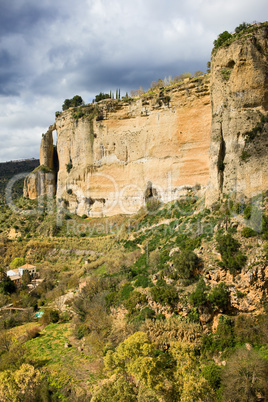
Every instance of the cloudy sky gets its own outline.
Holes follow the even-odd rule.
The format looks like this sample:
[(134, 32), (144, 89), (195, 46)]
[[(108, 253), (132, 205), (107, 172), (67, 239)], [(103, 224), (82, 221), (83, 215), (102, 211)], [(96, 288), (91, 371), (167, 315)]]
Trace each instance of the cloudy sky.
[(78, 94), (88, 103), (101, 91), (106, 92), (121, 87), (121, 95), (142, 85), (146, 90), (152, 81), (167, 76), (172, 76), (188, 71), (193, 73), (197, 70), (206, 70), (214, 39), (225, 30), (231, 31), (243, 21), (250, 22), (267, 20), (267, 0), (86, 0), (0, 0), (0, 150), (0, 161), (13, 160), (23, 158), (39, 157), (39, 149), (41, 136), (54, 121), (55, 111), (60, 110), (64, 100)]

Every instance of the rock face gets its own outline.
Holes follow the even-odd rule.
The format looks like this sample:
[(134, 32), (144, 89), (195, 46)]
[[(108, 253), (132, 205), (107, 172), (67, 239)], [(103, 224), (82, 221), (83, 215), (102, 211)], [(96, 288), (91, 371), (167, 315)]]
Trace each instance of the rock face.
[(56, 177), (54, 156), (53, 137), (52, 133), (55, 129), (55, 124), (50, 126), (46, 134), (43, 134), (41, 142), (40, 151), (40, 166), (34, 170), (31, 174), (26, 177), (24, 183), (23, 195), (25, 198), (34, 199), (45, 195), (52, 198), (55, 193), (56, 189)]
[(210, 139), (210, 102), (208, 78), (204, 77), (193, 81), (187, 81), (167, 91), (128, 102), (112, 100), (105, 100), (99, 103), (97, 115), (92, 119), (92, 109), (85, 107), (83, 116), (78, 119), (72, 108), (62, 113), (56, 118), (57, 144), (59, 167), (57, 186), (57, 199), (73, 213), (91, 215), (111, 215), (119, 213), (129, 214), (138, 210), (145, 202), (147, 197), (154, 196), (166, 202), (178, 197), (184, 186), (207, 185), (209, 170), (208, 150)]
[[(134, 213), (152, 197), (167, 202), (177, 198), (183, 193), (186, 187), (198, 185), (206, 190), (206, 204), (211, 205), (224, 194), (234, 193), (236, 198), (250, 196), (268, 188), (268, 175), (267, 152), (268, 143), (267, 112), (268, 101), (267, 82), (267, 23), (253, 26), (237, 39), (213, 52), (211, 62), (211, 77), (206, 76), (184, 81), (174, 86), (149, 93), (133, 100), (104, 100), (98, 103), (69, 109), (57, 115), (55, 123), (42, 138), (40, 154), (40, 168), (44, 175), (51, 175), (40, 179), (36, 173), (25, 180), (25, 195), (35, 199), (40, 194), (56, 192), (59, 206), (79, 215), (96, 216)], [(52, 132), (57, 129), (57, 155), (53, 150)]]
[(232, 194), (236, 196), (251, 196), (263, 190), (268, 188), (268, 175), (267, 152), (268, 142), (267, 113), (268, 101), (267, 78), (267, 39), (268, 29), (267, 25), (256, 26), (254, 30), (243, 35), (228, 46), (222, 47), (212, 54), (211, 65), (211, 92), (212, 118), (210, 156), (210, 178), (207, 193), (207, 204), (211, 204), (223, 194)]
[(53, 146), (53, 137), (52, 133), (56, 128), (55, 122), (54, 124), (50, 126), (46, 134), (43, 134), (41, 142), (40, 151), (40, 165), (46, 166), (52, 170), (54, 169), (53, 156), (54, 151)]

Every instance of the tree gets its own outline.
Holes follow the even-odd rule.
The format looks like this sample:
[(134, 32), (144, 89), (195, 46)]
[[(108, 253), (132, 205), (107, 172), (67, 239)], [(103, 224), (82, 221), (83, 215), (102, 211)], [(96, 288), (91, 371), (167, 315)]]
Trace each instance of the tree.
[(90, 402), (105, 402), (109, 401), (128, 402), (137, 402), (137, 390), (134, 384), (130, 380), (127, 376), (121, 375), (113, 375), (110, 379), (106, 380), (98, 387), (96, 389)]
[(204, 75), (204, 72), (203, 72), (199, 70), (198, 70), (194, 73), (194, 77), (198, 77)]
[(235, 239), (229, 233), (225, 235), (218, 234), (216, 237), (217, 245), (217, 250), (221, 253), (222, 260), (219, 264), (224, 268), (228, 268), (233, 275), (243, 267), (246, 261), (247, 257), (239, 251), (240, 246), (239, 242)]
[(6, 274), (4, 278), (0, 283), (0, 293), (2, 293), (6, 295), (9, 294), (14, 293), (16, 291), (16, 287), (14, 283)]
[(19, 268), (20, 267), (25, 264), (25, 259), (21, 257), (18, 257), (14, 259), (10, 264), (10, 268), (15, 269)]
[(98, 102), (104, 99), (107, 99), (111, 98), (112, 94), (111, 96), (111, 91), (110, 94), (100, 92), (99, 94), (95, 96), (95, 102)]
[(31, 275), (30, 275), (28, 270), (24, 270), (23, 272), (22, 279), (22, 285), (23, 287), (27, 287), (27, 286), (31, 281)]
[(134, 377), (136, 384), (143, 385), (150, 388), (154, 388), (161, 385), (166, 377), (167, 378), (172, 375), (172, 362), (168, 354), (157, 354), (154, 346), (150, 341), (148, 337), (145, 333), (139, 331), (133, 334), (117, 347), (115, 352), (111, 351), (108, 351), (104, 359), (106, 369), (112, 373), (117, 374), (124, 374)]
[(244, 348), (239, 349), (231, 356), (223, 370), (222, 375), (222, 382), (224, 390), (223, 392), (224, 398), (222, 399), (226, 401), (253, 402), (260, 400), (268, 400), (268, 384), (267, 380), (268, 376), (268, 362), (259, 355), (254, 349), (248, 350)]
[(35, 393), (39, 384), (40, 380), (40, 372), (31, 365), (29, 364), (22, 364), (20, 368), (16, 371), (6, 370), (0, 373), (0, 401), (9, 401), (13, 402), (31, 400), (35, 400)]
[(238, 26), (235, 28), (235, 33), (238, 33), (242, 31), (248, 27), (249, 25), (250, 27), (250, 24), (245, 22), (242, 23)]
[(221, 33), (215, 41), (214, 39), (214, 49), (216, 49), (223, 45), (228, 39), (232, 37), (232, 35), (227, 31), (225, 31)]
[(78, 95), (76, 95), (71, 99), (65, 99), (64, 104), (63, 102), (62, 109), (63, 111), (69, 109), (71, 107), (76, 107), (80, 106), (84, 104), (82, 97)]
[(230, 299), (230, 292), (227, 286), (224, 282), (220, 283), (220, 284), (215, 286), (211, 291), (208, 296), (208, 301), (215, 307), (213, 308), (218, 308), (222, 310), (223, 311), (227, 309), (229, 305)]
[(200, 279), (198, 283), (194, 292), (190, 295), (189, 300), (192, 305), (196, 307), (198, 307), (206, 304), (207, 300), (207, 293), (210, 288), (208, 287), (210, 286), (206, 286), (204, 280), (202, 279)]
[(173, 258), (174, 264), (175, 269), (178, 271), (180, 277), (184, 279), (188, 279), (192, 277), (196, 268), (198, 264), (198, 256), (192, 251), (188, 250), (184, 250), (180, 253), (175, 253)]

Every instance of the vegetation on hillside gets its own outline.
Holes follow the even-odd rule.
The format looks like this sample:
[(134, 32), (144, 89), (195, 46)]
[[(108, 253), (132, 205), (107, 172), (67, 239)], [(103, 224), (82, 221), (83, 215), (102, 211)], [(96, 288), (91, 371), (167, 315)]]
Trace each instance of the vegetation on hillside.
[[(245, 203), (237, 203), (227, 197), (223, 202), (206, 209), (194, 190), (188, 190), (188, 195), (170, 203), (141, 209), (138, 214), (130, 217), (118, 216), (107, 218), (82, 218), (68, 214), (57, 216), (44, 201), (39, 206), (39, 213), (28, 216), (13, 213), (7, 206), (2, 206), (0, 211), (1, 229), (0, 254), (1, 273), (0, 300), (0, 399), (44, 401), (50, 400), (83, 401), (92, 397), (93, 401), (116, 400), (128, 401), (150, 400), (154, 401), (245, 400), (250, 394), (253, 401), (260, 397), (267, 398), (268, 351), (267, 346), (267, 306), (265, 300), (267, 281), (264, 271), (267, 264), (267, 240), (268, 230), (266, 213), (268, 194), (263, 194)], [(37, 265), (40, 279), (29, 284), (26, 280), (20, 288), (9, 287), (5, 273), (6, 265), (15, 266), (25, 261)], [(261, 227), (251, 237), (245, 229), (255, 225), (256, 209), (262, 210)], [(38, 210), (35, 201), (16, 199), (18, 208), (33, 211)], [(20, 235), (10, 240), (9, 234), (12, 227)], [(248, 373), (246, 379), (237, 368), (237, 363)], [(34, 317), (35, 311), (43, 311), (44, 315), (38, 320)], [(256, 300), (263, 295), (257, 303), (251, 301), (253, 289)]]
[[(254, 34), (260, 27), (260, 25), (256, 23), (251, 24), (244, 22), (237, 26), (232, 34), (227, 31), (225, 31), (218, 35), (218, 37), (214, 42), (214, 47), (212, 52), (215, 53), (220, 47), (224, 46), (228, 46), (233, 42), (238, 39), (246, 35), (254, 35)], [(255, 43), (256, 47), (261, 51), (262, 50), (259, 43)], [(268, 25), (268, 22), (265, 22), (261, 24), (261, 28)]]

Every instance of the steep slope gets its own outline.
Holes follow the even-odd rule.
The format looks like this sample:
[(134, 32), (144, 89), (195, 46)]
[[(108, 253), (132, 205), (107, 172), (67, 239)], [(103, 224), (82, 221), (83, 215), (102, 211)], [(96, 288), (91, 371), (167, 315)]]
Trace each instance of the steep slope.
[(83, 108), (80, 119), (73, 109), (61, 113), (56, 119), (57, 145), (59, 160), (59, 169), (57, 187), (57, 196), (72, 213), (94, 215), (98, 214), (111, 215), (118, 213), (134, 213), (145, 203), (145, 192), (156, 195), (164, 202), (178, 197), (181, 186), (198, 184), (206, 185), (208, 180), (208, 154), (210, 126), (210, 113), (209, 82), (206, 77), (181, 84), (173, 88), (127, 102), (112, 100), (101, 101), (95, 109), (91, 106)]
[(267, 158), (268, 136), (267, 116), (268, 100), (267, 77), (267, 55), (268, 49), (267, 45), (268, 29), (267, 23), (264, 24), (253, 26), (237, 39), (213, 52), (211, 60), (211, 92), (212, 118), (210, 156), (210, 180), (207, 195), (208, 205), (216, 201), (221, 194), (234, 193), (241, 196), (251, 196), (268, 187), (268, 169)]

